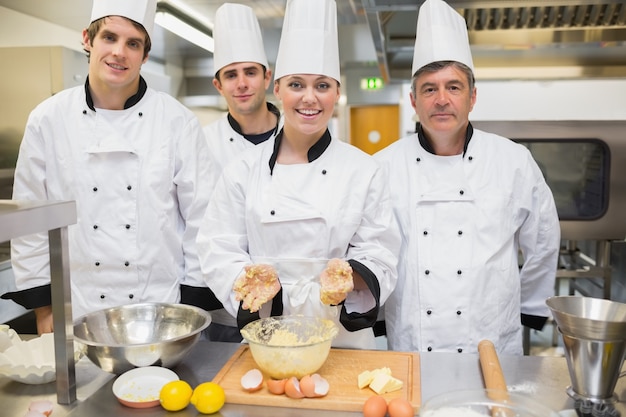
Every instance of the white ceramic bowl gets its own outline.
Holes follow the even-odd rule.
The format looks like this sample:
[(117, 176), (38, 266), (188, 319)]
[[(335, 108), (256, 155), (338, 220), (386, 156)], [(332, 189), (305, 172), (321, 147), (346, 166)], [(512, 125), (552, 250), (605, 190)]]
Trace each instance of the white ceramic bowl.
[(160, 405), (160, 391), (165, 384), (172, 381), (179, 380), (178, 375), (172, 371), (166, 368), (155, 366), (135, 368), (120, 375), (113, 384), (112, 391), (120, 403), (128, 407), (135, 408), (148, 408)]

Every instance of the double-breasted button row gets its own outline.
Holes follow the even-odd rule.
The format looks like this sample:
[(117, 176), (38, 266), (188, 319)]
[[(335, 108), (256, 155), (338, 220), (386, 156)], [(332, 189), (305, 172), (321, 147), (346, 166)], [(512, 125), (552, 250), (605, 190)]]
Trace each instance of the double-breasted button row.
[[(433, 349), (433, 347), (432, 346), (428, 346), (427, 349), (427, 351), (431, 352)], [(457, 347), (457, 352), (460, 353), (462, 353), (463, 349), (459, 347), (458, 349)]]
[[(95, 266), (100, 266), (101, 264), (101, 262), (100, 261), (96, 261), (94, 262)], [(125, 260), (124, 265), (128, 267), (129, 265), (130, 267), (130, 262)]]
[[(426, 312), (427, 315), (432, 315), (433, 311), (432, 309), (427, 309)], [(462, 311), (461, 310), (457, 310), (456, 313), (458, 316), (462, 315)]]
[[(87, 109), (83, 109), (82, 112), (83, 115), (87, 115), (88, 111)], [(138, 112), (137, 114), (139, 118), (143, 117), (143, 112)]]
[[(134, 294), (130, 294), (129, 293), (128, 298), (132, 300), (134, 298)], [(101, 294), (100, 297), (101, 299), (105, 299), (106, 297), (106, 295), (105, 294)]]
[[(98, 188), (97, 186), (93, 186), (92, 191), (94, 192), (98, 192)], [(133, 187), (131, 185), (127, 185), (126, 188), (128, 191), (132, 190)]]
[[(416, 157), (416, 162), (420, 162), (421, 160), (421, 158), (420, 157)], [(473, 161), (473, 156), (469, 156), (468, 159), (469, 161)]]
[[(429, 275), (431, 271), (427, 269), (424, 272), (425, 275)], [(458, 271), (457, 269), (457, 275), (462, 275), (463, 271), (459, 269)]]
[[(462, 230), (458, 230), (457, 233), (458, 236), (462, 236), (463, 235), (463, 231)], [(426, 236), (430, 233), (429, 232), (428, 230), (423, 230), (423, 235)]]
[[(129, 224), (125, 224), (124, 227), (126, 229), (130, 229), (131, 227), (131, 225)], [(94, 224), (93, 227), (94, 230), (96, 230), (100, 227), (96, 224)]]

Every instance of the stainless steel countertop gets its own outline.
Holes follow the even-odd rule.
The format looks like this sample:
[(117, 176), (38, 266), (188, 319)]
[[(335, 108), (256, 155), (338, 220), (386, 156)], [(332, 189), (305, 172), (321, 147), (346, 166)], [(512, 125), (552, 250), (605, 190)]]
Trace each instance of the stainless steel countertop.
[[(25, 413), (31, 401), (38, 399), (47, 399), (55, 403), (53, 417), (75, 416), (80, 417), (103, 416), (130, 417), (199, 417), (193, 405), (179, 412), (168, 412), (159, 407), (138, 410), (123, 406), (114, 398), (111, 385), (116, 377), (101, 370), (84, 357), (76, 365), (77, 401), (69, 406), (56, 404), (55, 384), (35, 385), (25, 385), (0, 377), (0, 402), (3, 406), (1, 415), (20, 417)], [(572, 409), (574, 404), (564, 391), (570, 383), (566, 360), (561, 357), (527, 356), (500, 356), (501, 365), (510, 391), (530, 395), (556, 411)], [(437, 394), (460, 389), (479, 389), (484, 387), (477, 354), (437, 353), (420, 353), (421, 371), (422, 403)], [(240, 344), (200, 341), (174, 370), (180, 377), (194, 386), (201, 382), (210, 381), (238, 348)], [(329, 416), (348, 417), (361, 416), (362, 413), (266, 407), (256, 407), (241, 405), (227, 404), (214, 416), (237, 417), (251, 416), (268, 417), (296, 416), (300, 417)], [(626, 417), (626, 377), (619, 380), (615, 392), (622, 401), (615, 407)]]

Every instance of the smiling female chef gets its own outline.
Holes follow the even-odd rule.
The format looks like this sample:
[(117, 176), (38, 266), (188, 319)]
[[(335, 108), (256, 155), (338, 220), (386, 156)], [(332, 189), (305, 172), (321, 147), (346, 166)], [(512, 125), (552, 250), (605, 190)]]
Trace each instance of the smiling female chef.
[[(99, 309), (125, 304), (145, 302), (178, 302), (180, 283), (202, 282), (195, 247), (196, 231), (209, 198), (206, 189), (208, 148), (197, 117), (172, 97), (149, 88), (140, 74), (141, 67), (148, 59), (157, 0), (94, 0), (89, 28), (83, 30), (83, 46), (88, 53), (89, 73), (85, 85), (62, 91), (44, 101), (30, 115), (21, 145), (16, 168), (13, 198), (23, 200), (76, 200), (78, 224), (68, 227), (72, 294), (72, 308), (74, 317)], [(5, 296), (29, 308), (35, 308), (39, 333), (52, 331), (48, 242), (47, 234), (37, 234), (12, 241), (12, 262), (18, 291)]]
[(327, 127), (339, 96), (340, 77), (335, 0), (290, 0), (287, 5), (276, 65), (274, 94), (283, 104), (284, 126), (275, 140), (257, 146), (227, 167), (213, 194), (198, 235), (198, 250), (207, 283), (231, 314), (237, 316), (239, 327), (260, 316), (302, 314), (330, 318), (339, 324), (340, 333), (332, 345), (359, 348), (374, 348), (375, 344), (372, 328), (381, 305), (395, 287), (399, 232), (393, 218), (383, 172), (373, 158), (354, 147), (332, 137)]

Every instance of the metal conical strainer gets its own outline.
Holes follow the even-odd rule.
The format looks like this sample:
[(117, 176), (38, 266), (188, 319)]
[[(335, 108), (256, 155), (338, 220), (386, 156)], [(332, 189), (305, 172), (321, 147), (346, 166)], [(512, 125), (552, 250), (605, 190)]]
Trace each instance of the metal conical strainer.
[(626, 340), (626, 304), (597, 298), (574, 296), (556, 296), (548, 299), (546, 303), (551, 310), (560, 332), (581, 338), (595, 340)]
[(558, 296), (549, 298), (546, 302), (551, 311), (563, 338), (568, 368), (572, 384), (566, 391), (579, 403), (592, 403), (604, 407), (617, 401), (613, 391), (620, 373), (626, 351), (626, 304), (597, 298), (574, 296)]

